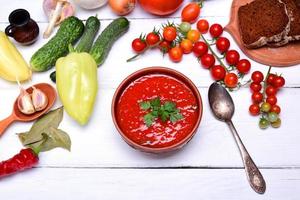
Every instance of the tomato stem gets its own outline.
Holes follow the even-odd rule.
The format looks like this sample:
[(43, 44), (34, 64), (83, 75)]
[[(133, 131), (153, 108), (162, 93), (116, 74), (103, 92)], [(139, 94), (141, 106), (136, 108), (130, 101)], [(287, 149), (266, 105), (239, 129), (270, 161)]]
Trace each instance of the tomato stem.
[(269, 66), (269, 68), (266, 76), (263, 82), (263, 101), (267, 100), (266, 99), (266, 92), (267, 84), (267, 80), (270, 74), (272, 67), (273, 66)]

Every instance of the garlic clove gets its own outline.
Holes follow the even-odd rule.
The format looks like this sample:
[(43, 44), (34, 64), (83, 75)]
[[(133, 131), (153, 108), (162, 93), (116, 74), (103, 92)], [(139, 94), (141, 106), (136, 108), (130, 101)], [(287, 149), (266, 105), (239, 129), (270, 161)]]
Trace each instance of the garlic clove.
[(33, 91), (31, 96), (33, 105), (35, 110), (38, 111), (44, 110), (47, 107), (48, 103), (48, 98), (45, 93), (41, 91), (41, 90), (34, 87), (33, 86)]
[(31, 95), (27, 93), (25, 89), (21, 88), (20, 89), (20, 94), (18, 98), (17, 103), (19, 111), (23, 113), (24, 114), (29, 115), (34, 113), (35, 111), (32, 100)]

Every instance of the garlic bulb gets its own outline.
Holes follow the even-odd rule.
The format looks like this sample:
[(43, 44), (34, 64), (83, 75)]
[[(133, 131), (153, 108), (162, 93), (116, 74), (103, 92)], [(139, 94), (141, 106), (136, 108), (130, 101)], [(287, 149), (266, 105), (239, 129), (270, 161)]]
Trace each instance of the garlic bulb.
[(75, 3), (81, 7), (85, 9), (95, 9), (100, 7), (106, 4), (108, 0), (75, 0)]
[(33, 91), (31, 95), (33, 105), (35, 110), (38, 111), (44, 110), (48, 104), (48, 98), (45, 94), (45, 93), (41, 91), (42, 90), (35, 88), (33, 85)]
[(34, 107), (32, 102), (31, 95), (27, 93), (25, 89), (21, 88), (20, 89), (20, 94), (17, 100), (18, 109), (24, 114), (29, 115), (34, 113), (35, 111)]

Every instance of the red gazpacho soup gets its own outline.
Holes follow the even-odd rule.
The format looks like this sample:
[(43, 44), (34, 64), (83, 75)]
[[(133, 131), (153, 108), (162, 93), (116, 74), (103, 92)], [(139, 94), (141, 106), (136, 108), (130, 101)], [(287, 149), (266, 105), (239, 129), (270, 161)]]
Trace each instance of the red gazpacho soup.
[[(152, 74), (140, 77), (127, 86), (120, 97), (117, 106), (117, 111), (116, 115), (119, 127), (127, 137), (129, 139), (135, 143), (144, 146), (154, 148), (159, 148), (171, 146), (178, 143), (186, 138), (193, 130), (197, 122), (199, 115), (199, 106), (196, 98), (191, 89), (186, 84), (171, 76), (162, 74)], [(166, 120), (164, 121), (160, 118), (156, 118), (150, 126), (145, 123), (145, 115), (152, 110), (141, 109), (141, 103), (151, 101), (154, 99), (159, 99), (162, 106), (167, 102), (172, 102), (176, 107), (176, 112), (178, 112), (181, 117), (176, 120)]]

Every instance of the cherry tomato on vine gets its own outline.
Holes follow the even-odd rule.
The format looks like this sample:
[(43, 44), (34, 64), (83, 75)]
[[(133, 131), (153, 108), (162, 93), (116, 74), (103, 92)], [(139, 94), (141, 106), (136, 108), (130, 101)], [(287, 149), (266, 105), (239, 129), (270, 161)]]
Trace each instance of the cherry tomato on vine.
[(159, 43), (160, 42), (160, 38), (159, 34), (158, 34), (154, 32), (150, 32), (152, 33), (148, 33), (146, 37), (146, 42), (149, 46), (153, 46)]
[(197, 28), (200, 33), (203, 34), (207, 33), (209, 28), (209, 24), (207, 20), (203, 19), (202, 19), (198, 21), (197, 24)]
[(263, 94), (259, 92), (255, 92), (251, 95), (253, 96), (251, 97), (253, 102), (256, 103), (261, 103), (263, 99)]
[(258, 71), (254, 71), (256, 72), (253, 72), (251, 78), (253, 82), (257, 83), (261, 83), (263, 81), (264, 77), (265, 76), (261, 73), (263, 72)]
[(190, 3), (183, 8), (181, 15), (182, 21), (185, 22), (194, 23), (196, 21), (200, 14), (200, 11), (201, 9), (199, 4), (195, 2), (191, 2), (193, 3)]
[(271, 123), (271, 126), (274, 128), (279, 128), (281, 125), (281, 120), (279, 117), (276, 121)]
[(260, 114), (260, 108), (258, 104), (253, 104), (249, 107), (249, 111), (251, 115), (256, 116)]
[(270, 111), (273, 112), (278, 113), (276, 114), (280, 114), (281, 110), (281, 109), (278, 105), (274, 105), (272, 106)]
[(267, 113), (270, 111), (271, 107), (271, 105), (267, 102), (263, 102), (265, 103), (262, 103), (261, 107), (261, 111)]
[(268, 86), (267, 86), (266, 90), (266, 94), (269, 96), (276, 95), (277, 91), (278, 90), (274, 87), (270, 85)]
[(274, 74), (269, 74), (267, 78), (267, 82), (270, 86), (271, 84), (272, 86), (273, 82), (277, 76)]
[(191, 41), (188, 39), (183, 39), (180, 44), (180, 46), (183, 51), (183, 53), (187, 54), (191, 53), (193, 49), (193, 45), (192, 41)]
[(201, 57), (201, 62), (202, 66), (206, 69), (208, 69), (214, 65), (215, 63), (215, 57), (211, 54), (206, 54)]
[(191, 24), (187, 22), (182, 22), (179, 27), (179, 28), (181, 32), (186, 33), (191, 30)]
[(168, 53), (171, 48), (171, 43), (165, 40), (162, 40), (159, 45), (159, 50), (160, 48), (161, 52), (166, 53)]
[(196, 57), (202, 57), (203, 55), (207, 54), (208, 50), (208, 46), (205, 42), (199, 41), (195, 43), (194, 44), (193, 51)]
[(226, 53), (226, 57), (225, 57), (228, 64), (231, 65), (236, 65), (239, 61), (240, 57), (239, 53), (235, 50), (230, 50)]
[(137, 38), (133, 40), (132, 44), (132, 48), (136, 53), (140, 53), (144, 51), (145, 50), (147, 46), (146, 42), (139, 38)]
[(259, 122), (259, 127), (262, 129), (266, 129), (270, 126), (270, 122), (266, 119), (265, 118), (261, 118)]
[(250, 85), (250, 88), (252, 92), (260, 92), (262, 88), (262, 85), (260, 83), (256, 83), (252, 82)]
[(241, 59), (238, 63), (236, 67), (239, 72), (243, 74), (245, 74), (249, 72), (251, 68), (251, 62), (250, 64), (249, 60), (245, 59)]
[(169, 58), (174, 62), (180, 62), (182, 59), (183, 55), (183, 51), (180, 47), (176, 46), (176, 47), (171, 48), (168, 54), (169, 54)]
[(238, 76), (234, 73), (229, 73), (225, 75), (224, 81), (225, 85), (229, 88), (235, 88), (238, 84)]
[(213, 78), (213, 79), (217, 81), (222, 80), (225, 78), (226, 72), (226, 71), (223, 66), (219, 65), (214, 65), (216, 66), (211, 67), (210, 71)]
[(285, 79), (281, 76), (276, 76), (274, 80), (273, 81), (273, 86), (277, 88), (280, 88), (284, 86), (285, 84)]
[(188, 39), (194, 43), (198, 41), (200, 38), (200, 32), (197, 30), (192, 30), (194, 29), (190, 30), (187, 34), (187, 39)]
[(219, 37), (216, 42), (216, 46), (220, 53), (224, 53), (227, 52), (230, 46), (230, 42), (227, 38), (223, 37)]
[(172, 26), (167, 26), (169, 27), (165, 27), (163, 31), (163, 36), (165, 40), (171, 42), (176, 39), (177, 35), (177, 31), (176, 28)]
[(273, 106), (274, 105), (277, 103), (277, 99), (276, 96), (272, 95), (273, 96), (268, 96), (266, 100), (266, 102), (267, 102), (271, 105)]
[(223, 31), (223, 27), (219, 24), (214, 24), (210, 27), (209, 31), (212, 37), (216, 38), (222, 35)]

